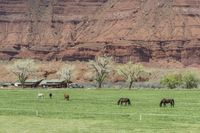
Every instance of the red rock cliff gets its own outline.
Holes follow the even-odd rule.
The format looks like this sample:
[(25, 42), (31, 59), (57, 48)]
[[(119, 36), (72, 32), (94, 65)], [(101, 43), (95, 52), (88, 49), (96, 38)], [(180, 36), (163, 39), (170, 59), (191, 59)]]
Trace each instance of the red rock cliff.
[(140, 62), (141, 61), (148, 62), (152, 60), (174, 60), (179, 61), (186, 65), (196, 63), (200, 64), (200, 0), (0, 0), (0, 59), (27, 58), (32, 58), (44, 60), (86, 60), (93, 59), (96, 55), (107, 54), (114, 56), (115, 60), (119, 62), (125, 62), (129, 60)]

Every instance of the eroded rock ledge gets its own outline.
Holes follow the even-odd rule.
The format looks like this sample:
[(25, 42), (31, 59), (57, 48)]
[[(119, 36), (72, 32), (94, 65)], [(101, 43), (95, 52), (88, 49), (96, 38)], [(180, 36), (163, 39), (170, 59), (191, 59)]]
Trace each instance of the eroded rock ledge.
[(143, 1), (137, 0), (0, 0), (0, 60), (10, 60), (14, 58), (33, 58), (41, 60), (66, 60), (75, 61), (73, 60), (87, 61), (103, 54), (112, 55), (117, 62), (126, 62), (130, 60), (137, 62), (148, 62), (152, 60), (156, 61), (163, 60), (177, 60), (185, 65), (196, 64), (200, 64), (200, 6), (198, 0), (147, 0)]

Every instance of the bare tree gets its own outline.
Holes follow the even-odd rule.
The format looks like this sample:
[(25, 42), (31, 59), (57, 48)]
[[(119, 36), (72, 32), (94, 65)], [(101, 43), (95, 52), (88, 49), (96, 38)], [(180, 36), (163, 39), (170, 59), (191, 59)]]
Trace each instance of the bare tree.
[(56, 73), (60, 76), (60, 79), (64, 79), (67, 84), (67, 88), (68, 86), (68, 85), (71, 81), (73, 70), (74, 72), (74, 67), (72, 65), (66, 64)]
[(44, 62), (44, 61), (39, 65), (38, 70), (41, 74), (41, 76), (45, 79), (46, 79), (51, 75), (53, 75), (57, 73), (57, 71), (61, 68), (59, 67), (63, 65), (63, 63), (59, 61)]
[(13, 65), (9, 68), (17, 77), (17, 78), (21, 84), (24, 89), (24, 84), (25, 82), (28, 78), (33, 72), (35, 68), (35, 65), (33, 60), (25, 59), (27, 60), (20, 59), (22, 60), (16, 60)]
[(117, 70), (117, 71), (119, 75), (123, 76), (123, 77), (129, 84), (129, 89), (131, 89), (134, 81), (135, 82), (136, 82), (140, 80), (141, 79), (145, 79), (141, 77), (144, 75), (144, 76), (148, 75), (144, 68), (141, 64), (134, 64), (131, 62), (126, 63), (128, 64), (124, 64), (120, 66), (119, 67)]
[(92, 69), (94, 70), (95, 74), (95, 79), (98, 84), (98, 88), (101, 88), (102, 86), (102, 84), (107, 77), (111, 69), (112, 57), (108, 57), (104, 56), (105, 57), (99, 57), (95, 58), (95, 60), (94, 61), (90, 61), (89, 63)]

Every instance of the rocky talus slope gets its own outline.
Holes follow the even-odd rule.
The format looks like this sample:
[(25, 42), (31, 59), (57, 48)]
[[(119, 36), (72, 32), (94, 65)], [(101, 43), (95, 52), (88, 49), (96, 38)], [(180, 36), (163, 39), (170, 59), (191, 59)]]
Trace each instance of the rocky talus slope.
[(200, 0), (0, 0), (0, 59), (7, 60), (15, 58), (31, 58), (43, 60), (68, 60), (72, 61), (77, 60), (85, 61), (92, 59), (96, 56), (105, 54), (112, 55), (117, 62), (125, 62), (131, 60), (135, 62), (146, 62), (164, 60), (170, 61), (177, 60), (185, 65), (196, 64), (200, 64)]

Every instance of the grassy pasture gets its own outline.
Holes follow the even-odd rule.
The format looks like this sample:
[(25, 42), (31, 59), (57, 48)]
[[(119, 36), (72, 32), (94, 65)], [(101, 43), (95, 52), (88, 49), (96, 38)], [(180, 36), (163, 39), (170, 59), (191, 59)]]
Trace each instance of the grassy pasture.
[[(198, 133), (200, 130), (200, 91), (196, 90), (118, 90), (107, 89), (99, 90), (81, 90), (77, 89), (55, 90), (40, 90), (0, 90), (0, 133), (75, 133), (127, 133), (140, 132), (153, 133), (157, 132), (168, 133)], [(168, 107), (164, 108), (159, 108), (159, 101), (164, 97), (171, 97), (175, 99), (175, 108)], [(121, 97), (130, 97), (133, 106), (117, 106), (117, 100)], [(70, 94), (70, 101), (64, 101), (63, 93), (66, 92)], [(41, 92), (45, 94), (45, 99), (37, 99), (37, 92)], [(53, 92), (53, 99), (49, 99), (48, 94)]]

